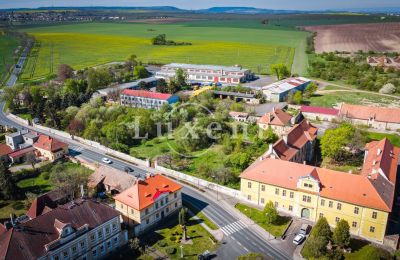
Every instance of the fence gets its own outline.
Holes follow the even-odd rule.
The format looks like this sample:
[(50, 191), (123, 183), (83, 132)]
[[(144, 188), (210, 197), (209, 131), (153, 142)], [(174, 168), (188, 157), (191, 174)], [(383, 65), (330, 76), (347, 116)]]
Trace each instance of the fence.
[[(89, 146), (99, 150), (105, 153), (110, 155), (121, 159), (137, 165), (142, 165), (150, 168), (150, 160), (142, 160), (123, 153), (109, 148), (104, 146), (97, 142), (74, 136), (66, 132), (54, 129), (33, 123), (32, 122), (32, 127), (41, 131), (45, 132), (70, 140), (74, 140), (78, 142)], [(29, 126), (29, 121), (21, 118), (17, 116), (10, 113), (6, 116), (10, 119), (24, 125)]]
[(240, 199), (244, 199), (240, 191), (210, 182), (187, 174), (166, 168), (159, 165), (157, 161), (155, 161), (155, 169), (163, 173), (168, 176), (181, 180), (182, 180), (200, 188), (204, 188), (213, 190), (227, 195), (233, 197)]

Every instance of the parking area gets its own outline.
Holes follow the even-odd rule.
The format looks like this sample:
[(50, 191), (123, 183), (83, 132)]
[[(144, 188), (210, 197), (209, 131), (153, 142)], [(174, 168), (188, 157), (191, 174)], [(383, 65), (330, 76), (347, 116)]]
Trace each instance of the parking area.
[(307, 224), (311, 226), (312, 222), (302, 219), (293, 218), (293, 221), (286, 233), (284, 238), (286, 239), (282, 240), (281, 249), (288, 253), (287, 254), (291, 255), (295, 252), (296, 248), (301, 247), (301, 249), (304, 244), (304, 240), (300, 245), (296, 245), (292, 242), (297, 234), (298, 234), (302, 224)]

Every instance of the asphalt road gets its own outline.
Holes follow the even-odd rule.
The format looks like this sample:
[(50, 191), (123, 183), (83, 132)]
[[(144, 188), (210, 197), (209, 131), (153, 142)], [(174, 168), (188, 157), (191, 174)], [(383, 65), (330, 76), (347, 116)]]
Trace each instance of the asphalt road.
[(23, 66), (27, 58), (30, 48), (28, 47), (26, 47), (23, 52), (19, 59), (10, 76), (6, 84), (6, 86), (14, 86), (18, 78), (18, 76), (22, 71)]

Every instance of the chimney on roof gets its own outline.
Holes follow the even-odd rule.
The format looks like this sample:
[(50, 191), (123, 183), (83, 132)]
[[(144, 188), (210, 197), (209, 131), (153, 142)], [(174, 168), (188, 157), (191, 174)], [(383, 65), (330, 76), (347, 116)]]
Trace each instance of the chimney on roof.
[(303, 164), (306, 165), (306, 161), (303, 161)]
[(275, 113), (275, 106), (274, 106), (272, 111)]
[(383, 151), (379, 148), (378, 147), (377, 153), (378, 157), (381, 153)]

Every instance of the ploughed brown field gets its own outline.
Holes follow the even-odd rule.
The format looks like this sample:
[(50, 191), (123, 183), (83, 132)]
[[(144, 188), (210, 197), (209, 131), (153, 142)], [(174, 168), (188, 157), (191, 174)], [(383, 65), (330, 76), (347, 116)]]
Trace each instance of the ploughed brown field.
[(315, 50), (317, 53), (328, 52), (341, 51), (356, 52), (360, 50), (366, 51), (387, 52), (400, 52), (400, 23), (377, 23), (375, 24), (352, 24), (334, 25), (312, 26), (308, 26), (304, 27), (305, 30), (318, 33), (315, 39)]

